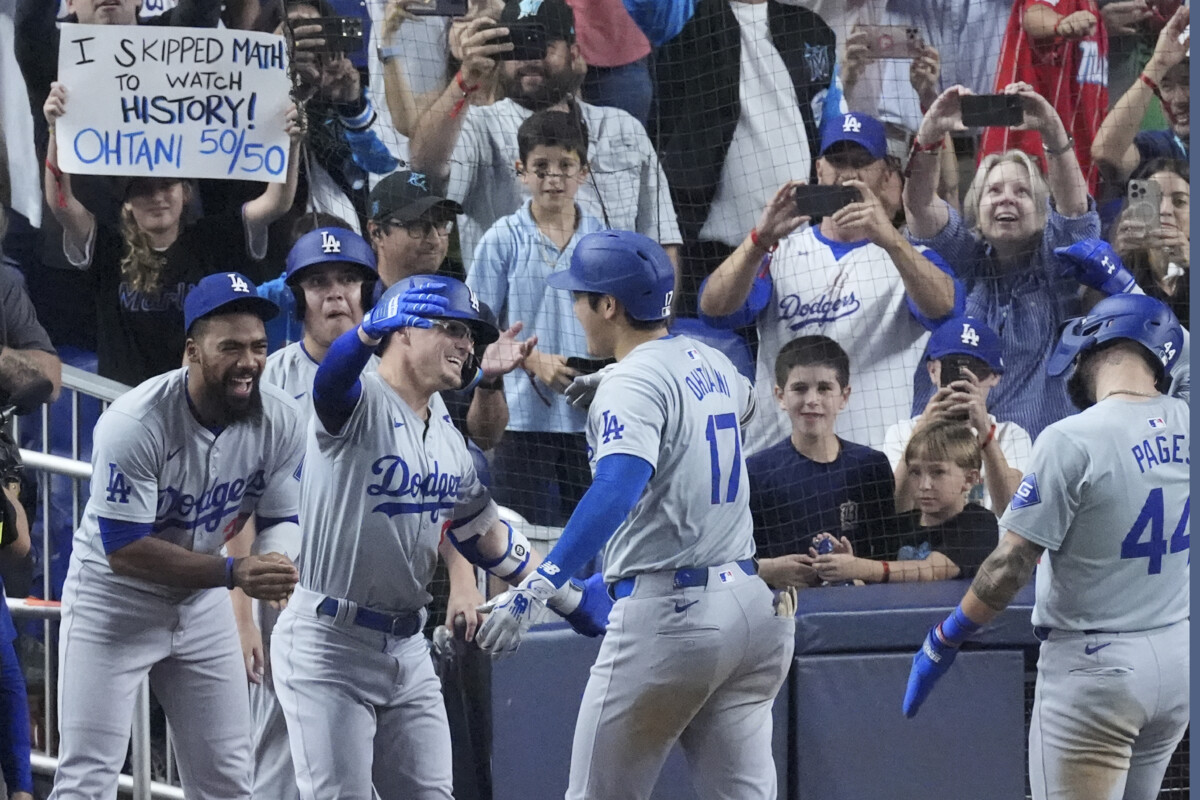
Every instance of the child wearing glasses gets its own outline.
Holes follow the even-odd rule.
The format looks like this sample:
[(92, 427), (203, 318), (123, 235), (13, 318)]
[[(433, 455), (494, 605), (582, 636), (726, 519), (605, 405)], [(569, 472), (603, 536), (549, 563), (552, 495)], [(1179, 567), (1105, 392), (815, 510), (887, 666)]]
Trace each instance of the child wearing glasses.
[(585, 336), (573, 314), (569, 294), (545, 291), (546, 276), (568, 269), (575, 246), (584, 235), (604, 229), (601, 221), (581, 211), (574, 198), (589, 176), (587, 164), (587, 133), (580, 118), (567, 112), (543, 111), (528, 118), (517, 131), (519, 159), (514, 168), (530, 196), (516, 213), (500, 218), (481, 238), (466, 283), (498, 314), (503, 327), (510, 320), (524, 320), (526, 331), (539, 341), (524, 363), (529, 378), (505, 382), (510, 416), (507, 432), (495, 451), (493, 491), (497, 500), (537, 525), (564, 525), (590, 480), (584, 426), (587, 415), (569, 405), (563, 392), (588, 364)]

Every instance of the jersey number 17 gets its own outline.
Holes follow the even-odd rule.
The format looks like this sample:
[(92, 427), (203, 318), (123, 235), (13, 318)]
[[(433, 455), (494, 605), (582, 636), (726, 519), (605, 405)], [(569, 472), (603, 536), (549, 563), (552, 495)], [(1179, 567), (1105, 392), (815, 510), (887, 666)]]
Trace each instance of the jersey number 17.
[[(1121, 559), (1149, 558), (1148, 574), (1161, 574), (1163, 557), (1168, 551), (1168, 542), (1164, 540), (1165, 516), (1163, 489), (1159, 487), (1151, 490), (1136, 520), (1121, 543)], [(1185, 502), (1180, 518), (1169, 541), (1169, 552), (1173, 554), (1183, 551), (1189, 551), (1188, 561), (1190, 565), (1190, 535), (1189, 531), (1190, 495)], [(1149, 527), (1149, 539), (1141, 540)]]

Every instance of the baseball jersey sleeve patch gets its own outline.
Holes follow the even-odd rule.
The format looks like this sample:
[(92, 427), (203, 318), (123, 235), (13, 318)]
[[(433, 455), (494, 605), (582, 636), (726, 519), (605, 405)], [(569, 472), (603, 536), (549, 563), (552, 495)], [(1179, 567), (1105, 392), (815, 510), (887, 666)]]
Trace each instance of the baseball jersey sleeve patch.
[(1041, 501), (1036, 477), (1036, 473), (1031, 473), (1023, 478), (1022, 482), (1017, 489), (1010, 504), (1010, 509), (1019, 509), (1039, 504)]

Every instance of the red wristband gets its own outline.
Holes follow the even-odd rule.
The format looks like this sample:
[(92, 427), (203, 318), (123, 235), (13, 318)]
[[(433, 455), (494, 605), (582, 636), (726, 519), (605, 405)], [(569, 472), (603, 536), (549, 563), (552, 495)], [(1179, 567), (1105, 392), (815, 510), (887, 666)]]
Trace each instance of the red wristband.
[(883, 569), (883, 574), (880, 580), (880, 583), (888, 583), (890, 579), (890, 565), (888, 561), (883, 561), (881, 562)]
[(455, 82), (462, 93), (462, 97), (456, 102), (449, 115), (451, 118), (455, 118), (461, 113), (467, 102), (469, 96), (480, 88), (480, 84), (471, 85), (467, 85), (460, 70), (455, 76)]
[(997, 428), (997, 425), (993, 424), (984, 440), (980, 446), (981, 451), (994, 441)]
[(1149, 87), (1157, 98), (1162, 102), (1162, 97), (1160, 89), (1157, 83), (1143, 72), (1139, 74), (1139, 79)]
[(55, 178), (56, 186), (56, 204), (58, 208), (63, 209), (67, 207), (67, 200), (62, 185), (63, 173), (59, 167), (47, 158), (45, 162), (45, 166)]
[(750, 231), (749, 236), (753, 245), (768, 253), (774, 253), (780, 244), (777, 242), (773, 245), (769, 247), (763, 244), (760, 238), (756, 227)]

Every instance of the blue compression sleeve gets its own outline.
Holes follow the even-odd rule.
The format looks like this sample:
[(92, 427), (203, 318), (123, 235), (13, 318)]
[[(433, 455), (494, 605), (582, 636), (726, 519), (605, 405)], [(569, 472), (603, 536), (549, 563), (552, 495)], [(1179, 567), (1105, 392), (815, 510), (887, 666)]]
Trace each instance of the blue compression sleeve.
[[(30, 760), (29, 714), (26, 686), (12, 642), (6, 636), (0, 639), (0, 727), (0, 767), (9, 792), (22, 791), (32, 793), (33, 787)], [(10, 612), (1, 597), (0, 604), (5, 604), (0, 612), (6, 615)]]
[(695, 11), (696, 0), (623, 0), (628, 13), (649, 40), (653, 46), (658, 47), (678, 36)]
[[(640, 457), (626, 454), (615, 454), (604, 457), (598, 462), (594, 479), (570, 518), (560, 538), (538, 570), (557, 587), (561, 587), (581, 567), (606, 544), (640, 499), (653, 473), (653, 466)], [(548, 564), (558, 568), (550, 574), (545, 569)]]
[(374, 351), (373, 347), (363, 343), (359, 336), (359, 327), (356, 326), (339, 337), (330, 347), (315, 376), (312, 398), (317, 415), (327, 431), (337, 433), (349, 418), (357, 403), (361, 393), (360, 376)]

